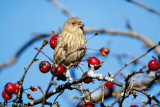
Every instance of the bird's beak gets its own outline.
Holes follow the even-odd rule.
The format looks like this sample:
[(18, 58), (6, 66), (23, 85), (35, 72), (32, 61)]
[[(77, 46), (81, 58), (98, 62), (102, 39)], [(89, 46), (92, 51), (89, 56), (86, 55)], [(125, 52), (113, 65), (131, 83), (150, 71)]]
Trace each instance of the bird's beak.
[(80, 27), (84, 27), (85, 26), (83, 22), (81, 22), (78, 24)]

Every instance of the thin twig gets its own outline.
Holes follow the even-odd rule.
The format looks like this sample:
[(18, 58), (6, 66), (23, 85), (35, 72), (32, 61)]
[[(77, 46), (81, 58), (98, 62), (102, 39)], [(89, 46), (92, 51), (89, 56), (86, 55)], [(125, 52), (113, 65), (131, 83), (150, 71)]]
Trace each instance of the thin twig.
[(120, 102), (121, 96), (117, 98), (116, 99), (111, 105), (108, 106), (111, 107), (115, 105), (113, 104), (116, 104), (119, 100)]
[(102, 86), (102, 103), (104, 106), (104, 83)]
[(18, 83), (19, 85), (18, 95), (15, 99), (14, 101), (17, 101), (18, 97), (19, 99), (20, 104), (22, 101), (22, 93), (21, 88), (25, 77), (27, 73), (27, 72), (31, 66), (36, 60), (36, 58), (41, 50), (42, 50), (44, 46), (48, 44), (49, 43), (45, 40), (47, 39), (45, 39), (41, 47), (40, 48), (40, 49), (35, 56), (27, 68), (25, 68), (25, 71), (22, 77)]
[[(146, 46), (152, 47), (155, 46), (155, 45), (152, 40), (151, 40), (145, 36), (143, 35), (141, 35), (137, 33), (134, 31), (122, 31), (118, 30), (104, 29), (85, 29), (85, 33), (91, 33), (96, 32), (101, 33), (112, 34), (112, 36), (117, 36), (115, 35), (120, 36), (126, 36), (135, 38), (142, 41), (142, 42), (146, 44)], [(160, 57), (160, 48), (159, 48), (155, 49), (155, 50), (159, 57)]]
[(145, 4), (131, 0), (126, 0), (141, 7), (145, 9), (158, 15), (160, 15), (160, 12), (157, 11), (151, 8), (146, 6)]
[(130, 78), (136, 74), (141, 73), (143, 73), (141, 69), (140, 71), (136, 72), (134, 72), (131, 74), (129, 74), (125, 80), (126, 83), (125, 84), (124, 90), (122, 98), (120, 102), (120, 107), (122, 107), (123, 102), (126, 97), (126, 95), (127, 89), (128, 89), (130, 84), (129, 83)]
[[(21, 54), (21, 52), (22, 54), (24, 50), (28, 48), (26, 47), (28, 47), (35, 42), (40, 39), (45, 38), (43, 37), (53, 36), (53, 34), (40, 34), (42, 35), (37, 35), (28, 42), (21, 48), (20, 49), (13, 57), (12, 59), (8, 61), (3, 63), (4, 64), (0, 64), (0, 69), (4, 68), (5, 67), (9, 66), (15, 63)], [(57, 33), (56, 32), (56, 34), (57, 34)]]
[(49, 0), (53, 3), (59, 8), (69, 17), (73, 17), (73, 16), (61, 3), (56, 0)]
[(53, 62), (53, 60), (46, 54), (42, 51), (36, 47), (34, 48), (37, 50), (38, 50), (44, 54), (49, 60)]
[(33, 63), (35, 60), (36, 62), (36, 58), (41, 50), (42, 50), (44, 46), (48, 44), (48, 41), (44, 40), (43, 44), (42, 45), (33, 59), (27, 68), (26, 68), (24, 73), (20, 81), (22, 82), (22, 85), (24, 80), (24, 79), (27, 72), (30, 67)]
[(158, 44), (149, 49), (149, 50), (138, 57), (132, 60), (121, 67), (113, 76), (114, 77), (123, 69), (130, 64), (136, 61), (147, 54), (148, 53), (160, 45), (160, 41)]

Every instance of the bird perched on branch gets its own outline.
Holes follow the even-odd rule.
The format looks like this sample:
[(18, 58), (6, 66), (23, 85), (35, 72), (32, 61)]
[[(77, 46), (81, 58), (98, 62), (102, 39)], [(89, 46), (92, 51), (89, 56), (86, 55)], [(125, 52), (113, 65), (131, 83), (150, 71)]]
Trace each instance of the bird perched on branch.
[(76, 66), (82, 59), (85, 54), (86, 50), (86, 38), (85, 38), (83, 29), (84, 25), (82, 21), (79, 18), (75, 17), (71, 17), (65, 22), (62, 28), (62, 30), (58, 37), (57, 42), (57, 44), (54, 53), (54, 59), (55, 63), (61, 63), (62, 59), (64, 59), (63, 64), (66, 70), (66, 71), (64, 75), (66, 76), (64, 77), (68, 77), (69, 81), (71, 81), (73, 80), (70, 75), (69, 68), (73, 66)]

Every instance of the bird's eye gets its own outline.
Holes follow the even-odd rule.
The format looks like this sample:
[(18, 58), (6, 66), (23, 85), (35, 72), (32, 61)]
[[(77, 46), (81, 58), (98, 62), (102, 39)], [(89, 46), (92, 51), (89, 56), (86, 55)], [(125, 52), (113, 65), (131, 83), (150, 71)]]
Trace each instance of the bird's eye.
[(75, 23), (72, 23), (72, 25), (75, 25)]

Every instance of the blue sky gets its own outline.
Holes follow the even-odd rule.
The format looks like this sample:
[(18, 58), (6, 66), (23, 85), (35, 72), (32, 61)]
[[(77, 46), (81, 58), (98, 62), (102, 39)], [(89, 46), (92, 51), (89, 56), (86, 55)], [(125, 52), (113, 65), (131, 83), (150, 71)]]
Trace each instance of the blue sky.
[[(35, 36), (34, 34), (49, 33), (53, 31), (58, 31), (59, 29), (68, 18), (63, 12), (48, 0), (0, 0), (0, 33), (1, 31), (0, 48), (1, 52), (0, 57), (0, 63), (10, 60), (13, 56), (21, 47)], [(80, 18), (85, 24), (85, 28), (91, 28), (112, 29), (126, 31), (128, 30), (125, 23), (125, 19), (128, 19), (134, 30), (138, 33), (144, 35), (155, 43), (157, 43), (160, 39), (160, 34), (159, 30), (160, 26), (160, 16), (159, 16), (144, 9), (128, 2), (124, 0), (101, 0), (101, 2), (97, 0), (93, 1), (89, 0), (85, 0), (77, 1), (73, 0), (67, 1), (63, 0), (59, 0), (73, 15)], [(128, 53), (136, 57), (143, 53), (148, 49), (144, 49), (144, 43), (136, 39), (125, 37), (120, 35), (100, 34), (87, 42), (87, 48), (99, 49), (102, 47), (106, 47), (110, 48), (111, 53), (115, 53), (120, 54)], [(42, 39), (35, 42), (24, 51), (20, 56), (16, 63), (10, 66), (5, 68), (0, 71), (0, 92), (2, 92), (5, 84), (8, 82), (12, 82), (14, 83), (19, 80), (22, 76), (24, 72), (24, 67), (27, 67), (37, 52), (33, 47), (40, 47), (43, 42)], [(51, 73), (43, 74), (38, 70), (38, 66), (41, 60), (48, 60), (43, 54), (39, 54), (38, 57), (39, 61), (36, 62), (32, 65), (27, 74), (24, 81), (24, 88), (27, 88), (31, 85), (37, 86), (41, 86), (44, 91), (47, 87), (51, 77)], [(109, 68), (114, 74), (124, 63), (130, 61), (127, 58), (123, 60), (123, 64), (120, 65), (117, 59), (110, 55), (107, 57), (97, 56), (100, 60), (104, 62), (103, 66), (95, 73), (102, 73), (103, 75), (107, 75)], [(58, 99), (59, 103), (67, 107), (74, 106), (78, 100), (71, 100), (75, 95), (80, 96), (80, 93), (75, 90), (73, 91), (65, 91), (64, 95), (60, 96)], [(160, 11), (159, 7), (160, 1), (158, 0), (143, 0), (144, 4), (158, 11)], [(90, 87), (90, 91), (94, 90), (96, 87), (100, 86), (102, 82), (95, 81), (94, 84), (84, 85), (85, 89)], [(52, 58), (54, 52), (48, 45), (42, 50)], [(141, 59), (146, 65), (148, 62), (155, 53), (151, 51), (148, 55)], [(39, 91), (35, 92), (26, 91), (32, 94), (35, 99), (40, 98), (43, 94)], [(129, 72), (133, 72), (133, 66), (130, 66), (122, 71), (125, 75)], [(77, 78), (81, 77), (82, 73), (79, 68), (74, 74), (76, 79)], [(88, 50), (86, 56), (87, 57), (95, 55), (96, 51)], [(160, 86), (156, 86), (152, 87), (151, 92), (156, 93), (157, 92), (156, 88), (160, 88)], [(111, 104), (115, 99), (106, 100), (105, 104)], [(87, 34), (86, 36), (87, 40), (95, 34)], [(26, 99), (26, 95), (24, 93), (23, 96), (24, 100), (25, 98), (25, 102), (29, 102), (31, 100)], [(134, 68), (134, 70), (140, 69), (143, 65), (139, 65)], [(124, 102), (131, 102), (132, 96), (131, 96)], [(135, 100), (132, 102), (138, 102), (140, 105), (140, 100)], [(82, 66), (83, 70), (86, 71), (88, 70)], [(3, 99), (0, 95), (0, 101), (3, 101)], [(117, 79), (122, 77), (118, 75)], [(67, 102), (64, 97), (68, 98)], [(60, 81), (57, 83), (65, 83)], [(52, 89), (53, 89), (57, 86), (53, 86)], [(54, 99), (57, 95), (52, 97)], [(120, 81), (124, 82), (123, 79)], [(125, 106), (132, 104), (130, 103)]]

